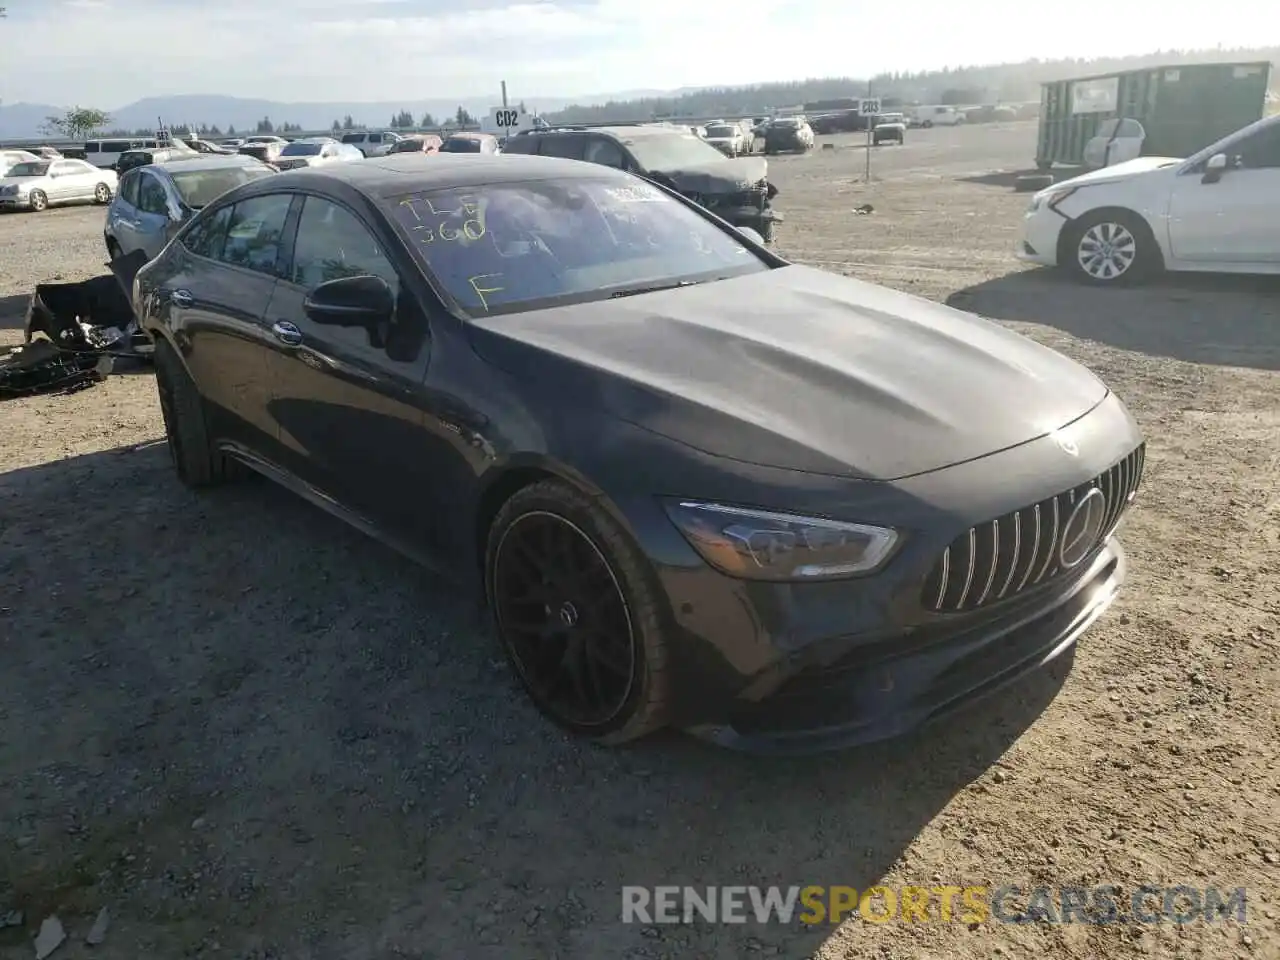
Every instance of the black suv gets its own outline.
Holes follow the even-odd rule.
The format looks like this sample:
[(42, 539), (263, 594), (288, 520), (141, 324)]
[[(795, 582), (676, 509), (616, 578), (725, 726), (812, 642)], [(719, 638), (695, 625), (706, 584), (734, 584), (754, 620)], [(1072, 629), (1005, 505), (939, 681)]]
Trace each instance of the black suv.
[(508, 138), (503, 152), (559, 157), (601, 164), (631, 172), (677, 191), (733, 225), (755, 229), (767, 242), (772, 240), (774, 223), (783, 219), (771, 209), (771, 201), (778, 191), (767, 179), (767, 162), (762, 158), (751, 157), (729, 158), (699, 137), (681, 128), (656, 124), (618, 127), (532, 129)]

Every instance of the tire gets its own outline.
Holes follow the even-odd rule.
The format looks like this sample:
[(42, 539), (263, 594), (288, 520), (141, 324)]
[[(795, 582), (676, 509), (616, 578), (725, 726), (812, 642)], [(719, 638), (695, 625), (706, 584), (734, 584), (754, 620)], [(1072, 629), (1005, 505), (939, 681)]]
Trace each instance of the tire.
[(108, 254), (109, 260), (114, 260), (123, 255), (119, 244), (113, 237), (106, 237), (105, 241)]
[(1096, 211), (1079, 219), (1065, 231), (1059, 261), (1065, 264), (1076, 279), (1097, 286), (1119, 286), (1146, 280), (1163, 269), (1163, 258), (1153, 234), (1145, 220), (1131, 211), (1116, 209)]
[[(535, 706), (555, 724), (581, 737), (603, 745), (617, 745), (643, 737), (665, 726), (670, 713), (669, 660), (664, 600), (647, 561), (629, 535), (597, 501), (560, 480), (544, 480), (519, 490), (501, 507), (488, 532), (485, 563), (486, 595), (497, 636), (511, 667)], [(593, 688), (608, 705), (595, 710), (574, 710), (550, 696), (567, 683), (576, 688), (567, 697), (586, 691), (588, 671)], [(549, 548), (543, 556), (557, 560), (541, 564), (528, 545), (540, 542), (539, 535), (561, 538), (563, 554)], [(578, 643), (579, 683), (573, 683), (567, 653)], [(588, 634), (579, 630), (579, 606), (596, 622)], [(540, 668), (530, 644), (541, 650), (558, 643)], [(569, 565), (580, 562), (596, 574), (565, 575)], [(607, 644), (615, 658), (607, 670), (598, 652)], [(523, 619), (512, 615), (523, 606), (534, 610)], [(590, 601), (584, 605), (576, 592), (587, 587)], [(542, 669), (554, 659), (559, 661), (552, 670)], [(589, 654), (588, 637), (597, 654)]]
[(29, 195), (29, 203), (31, 212), (42, 212), (48, 208), (48, 199), (46, 194), (40, 190), (33, 190)]
[(112, 192), (109, 186), (105, 183), (100, 183), (95, 187), (94, 202), (99, 205), (104, 205), (110, 203), (112, 196)]
[(923, 129), (929, 129), (933, 127), (933, 121), (929, 120), (924, 120), (921, 125)]
[(212, 447), (208, 438), (204, 401), (174, 349), (164, 341), (157, 344), (154, 359), (157, 386), (168, 448), (179, 480), (187, 487), (194, 489), (216, 486), (235, 478), (239, 473), (239, 465)]

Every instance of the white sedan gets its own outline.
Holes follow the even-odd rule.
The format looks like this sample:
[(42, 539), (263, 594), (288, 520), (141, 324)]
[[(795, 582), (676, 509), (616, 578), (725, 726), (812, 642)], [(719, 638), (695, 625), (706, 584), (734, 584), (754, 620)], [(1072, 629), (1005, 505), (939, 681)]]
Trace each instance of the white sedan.
[(1186, 159), (1143, 157), (1098, 170), (1058, 183), (1035, 194), (1025, 215), (1017, 256), (1027, 262), (1068, 268), (1078, 278), (1094, 284), (1114, 285), (1148, 276), (1161, 270), (1234, 273), (1280, 274), (1280, 120), (1280, 115), (1255, 122)]
[(0, 210), (24, 209), (39, 213), (52, 205), (65, 203), (88, 202), (103, 204), (110, 202), (117, 186), (117, 174), (109, 169), (100, 169), (82, 160), (67, 159), (41, 160), (20, 162), (9, 169), (0, 180)]

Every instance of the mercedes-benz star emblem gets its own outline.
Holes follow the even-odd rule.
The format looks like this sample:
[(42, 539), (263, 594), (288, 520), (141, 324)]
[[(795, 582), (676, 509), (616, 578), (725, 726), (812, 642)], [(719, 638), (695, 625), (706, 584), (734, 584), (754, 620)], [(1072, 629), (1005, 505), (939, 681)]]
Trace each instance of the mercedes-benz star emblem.
[(1101, 490), (1093, 486), (1076, 502), (1063, 527), (1058, 557), (1062, 569), (1070, 570), (1082, 562), (1094, 546), (1101, 535), (1106, 512), (1106, 500)]

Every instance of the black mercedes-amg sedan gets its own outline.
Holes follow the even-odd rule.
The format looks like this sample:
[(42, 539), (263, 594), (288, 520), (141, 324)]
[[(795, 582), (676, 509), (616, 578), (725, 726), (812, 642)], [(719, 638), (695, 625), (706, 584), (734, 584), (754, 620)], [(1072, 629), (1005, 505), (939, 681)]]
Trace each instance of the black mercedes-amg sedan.
[(989, 693), (1067, 651), (1113, 600), (1125, 574), (1124, 552), (1113, 535), (1142, 480), (1144, 442), (1125, 405), (1083, 366), (986, 320), (898, 292), (788, 262), (679, 194), (621, 171), (570, 160), (525, 156), (465, 157), (402, 155), (267, 177), (231, 190), (204, 208), (132, 282), (135, 309), (156, 345), (157, 384), (169, 448), (180, 480), (195, 488), (230, 480), (249, 466), (413, 557), (477, 588), (512, 667), (539, 710), (571, 731), (610, 745), (673, 725), (731, 747), (764, 752), (808, 752), (891, 736)]

